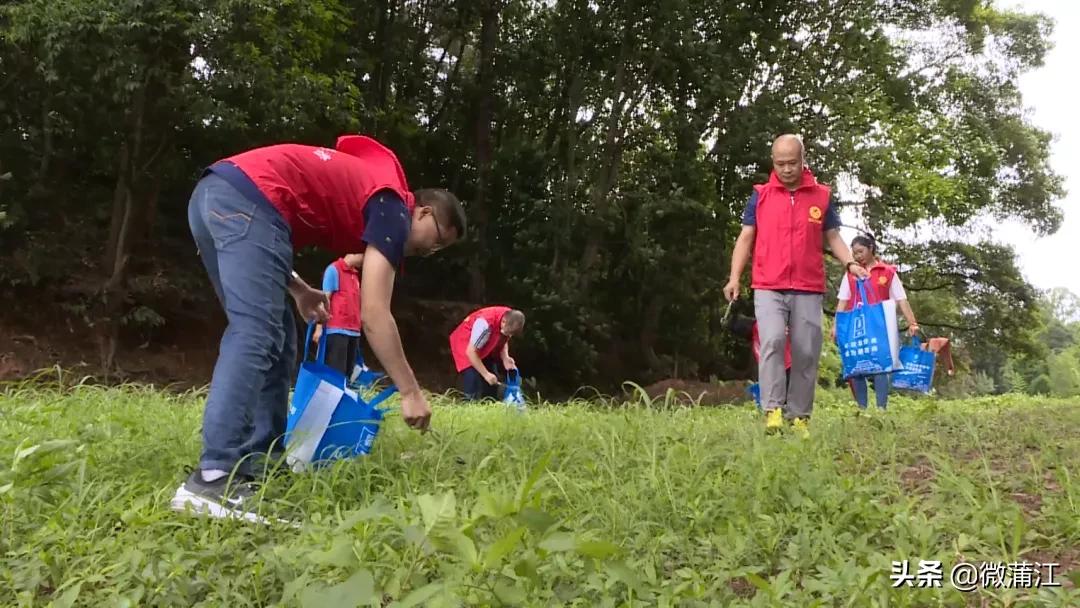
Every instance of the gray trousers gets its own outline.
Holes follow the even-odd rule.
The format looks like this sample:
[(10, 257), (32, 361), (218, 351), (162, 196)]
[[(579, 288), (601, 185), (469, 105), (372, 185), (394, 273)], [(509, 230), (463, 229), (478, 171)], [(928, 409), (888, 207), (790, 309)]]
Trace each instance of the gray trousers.
[[(763, 410), (782, 408), (786, 418), (808, 418), (812, 412), (822, 344), (822, 313), (823, 294), (755, 290), (754, 303), (760, 341), (759, 380)], [(790, 380), (788, 383), (785, 372), (785, 346), (790, 333), (792, 360)]]

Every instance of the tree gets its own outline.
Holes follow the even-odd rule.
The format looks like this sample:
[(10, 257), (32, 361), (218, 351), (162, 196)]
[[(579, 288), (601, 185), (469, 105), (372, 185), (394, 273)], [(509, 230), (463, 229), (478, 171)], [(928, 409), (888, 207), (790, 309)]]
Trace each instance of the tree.
[(1080, 354), (1080, 349), (1075, 348), (1051, 355), (1047, 362), (1047, 372), (1050, 394), (1061, 397), (1070, 397), (1080, 395), (1080, 358), (1076, 355)]
[[(327, 145), (339, 133), (363, 130), (396, 149), (413, 186), (447, 186), (464, 200), (475, 235), (455, 251), (411, 264), (400, 285), (414, 296), (509, 302), (530, 312), (530, 330), (519, 359), (531, 372), (569, 386), (585, 383), (613, 387), (628, 376), (734, 375), (743, 344), (722, 329), (722, 289), (740, 216), (753, 183), (767, 178), (769, 144), (782, 131), (803, 134), (812, 168), (823, 182), (853, 184), (841, 192), (863, 228), (874, 231), (902, 269), (923, 324), (977, 355), (976, 366), (1003, 387), (1002, 369), (1014, 353), (1038, 359), (1032, 290), (1018, 273), (1013, 252), (992, 243), (971, 242), (970, 219), (1016, 217), (1045, 234), (1060, 224), (1061, 179), (1047, 165), (1049, 135), (1028, 124), (1016, 85), (1018, 75), (1042, 62), (1051, 25), (1044, 17), (1000, 10), (984, 0), (827, 0), (805, 4), (768, 0), (655, 2), (482, 0), (439, 2), (244, 0), (138, 2), (16, 0), (0, 9), (0, 173), (13, 175), (1, 192), (7, 224), (0, 281), (89, 298), (106, 293), (107, 304), (89, 315), (115, 345), (124, 319), (174, 318), (168, 308), (213, 306), (194, 256), (183, 212), (192, 186), (205, 164), (247, 147), (285, 140)], [(299, 269), (320, 267), (326, 256), (300, 252)]]
[[(274, 134), (274, 124), (289, 125), (281, 131), (301, 135), (305, 126), (339, 100), (333, 75), (318, 72), (318, 63), (344, 25), (336, 2), (325, 2), (318, 8), (256, 1), (207, 3), (179, 0), (147, 4), (133, 0), (121, 2), (24, 0), (3, 6), (5, 64), (14, 64), (20, 84), (3, 102), (13, 110), (14, 130), (4, 140), (5, 157), (20, 158), (20, 182), (36, 205), (26, 205), (15, 218), (19, 224), (32, 227), (16, 245), (34, 282), (70, 278), (78, 255), (101, 281), (90, 289), (98, 303), (93, 324), (99, 328), (103, 366), (112, 370), (121, 325), (137, 307), (128, 288), (132, 270), (153, 246), (153, 230), (162, 193), (177, 181), (189, 182), (198, 164), (212, 160), (205, 155), (226, 146), (206, 146), (208, 132), (233, 146), (251, 138), (256, 123), (263, 137)], [(100, 217), (108, 217), (101, 243), (88, 243), (84, 232)], [(270, 52), (252, 50), (252, 40), (289, 40), (269, 46)], [(73, 229), (74, 238), (56, 238), (58, 220)], [(96, 263), (90, 261), (94, 247), (100, 251)]]

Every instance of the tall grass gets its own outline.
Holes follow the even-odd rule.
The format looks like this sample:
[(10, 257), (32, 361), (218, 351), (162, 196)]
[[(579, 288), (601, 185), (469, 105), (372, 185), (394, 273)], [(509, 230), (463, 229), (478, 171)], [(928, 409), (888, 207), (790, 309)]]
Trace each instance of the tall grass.
[[(676, 405), (672, 394), (652, 401), (641, 391), (631, 403), (594, 407), (587, 403), (533, 404), (525, 415), (497, 405), (465, 406), (437, 397), (433, 433), (418, 435), (391, 418), (370, 456), (314, 472), (269, 479), (261, 492), (260, 512), (300, 523), (298, 528), (201, 519), (170, 512), (167, 501), (199, 454), (201, 393), (174, 395), (139, 386), (105, 388), (62, 376), (54, 381), (8, 385), (0, 395), (0, 600), (2, 606), (647, 606), (847, 606), (1080, 605), (1076, 570), (1080, 555), (1080, 405), (1009, 397), (956, 402), (897, 399), (889, 412), (857, 416), (842, 394), (823, 394), (808, 441), (789, 434), (766, 438), (753, 406), (710, 408)], [(1071, 562), (1072, 573), (1057, 571), (1060, 588), (986, 590), (967, 595), (949, 587), (948, 569), (957, 562), (1034, 560)], [(893, 589), (889, 577), (892, 561), (942, 560), (947, 578), (938, 589)]]

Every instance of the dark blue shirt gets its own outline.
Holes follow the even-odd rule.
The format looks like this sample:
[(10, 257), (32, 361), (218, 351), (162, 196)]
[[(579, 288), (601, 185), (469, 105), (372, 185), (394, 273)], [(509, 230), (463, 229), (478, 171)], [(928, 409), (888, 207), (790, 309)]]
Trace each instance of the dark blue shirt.
[(400, 268), (405, 255), (405, 247), (411, 227), (411, 217), (403, 200), (395, 193), (389, 190), (382, 190), (370, 198), (364, 209), (365, 229), (361, 239), (369, 246), (375, 247), (390, 263), (395, 270)]

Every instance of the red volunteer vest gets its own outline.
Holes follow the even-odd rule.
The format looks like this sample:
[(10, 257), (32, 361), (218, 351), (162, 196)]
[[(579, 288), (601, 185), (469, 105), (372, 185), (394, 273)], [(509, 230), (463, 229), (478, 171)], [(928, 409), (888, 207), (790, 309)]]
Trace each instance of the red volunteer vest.
[(471, 364), (466, 354), (470, 339), (473, 326), (477, 319), (483, 318), (491, 329), (492, 335), (483, 347), (477, 351), (478, 357), (482, 360), (501, 350), (508, 339), (501, 331), (501, 322), (504, 315), (511, 309), (504, 306), (494, 306), (480, 309), (472, 313), (451, 333), (449, 338), (451, 353), (458, 373), (470, 368)]
[[(879, 261), (869, 269), (870, 279), (865, 285), (869, 301), (865, 304), (873, 304), (890, 299), (891, 282), (896, 273), (896, 267)], [(845, 310), (852, 310), (862, 299), (857, 286), (857, 279), (849, 271), (846, 275), (851, 295)]]
[(340, 136), (334, 149), (295, 144), (280, 144), (250, 150), (225, 159), (235, 165), (248, 176), (280, 213), (291, 228), (293, 247), (297, 249), (313, 245), (341, 255), (363, 252), (365, 247), (361, 239), (364, 229), (363, 209), (369, 199), (380, 190), (388, 189), (401, 196), (410, 214), (416, 205), (400, 163), (394, 153), (375, 140), (365, 136)]
[(357, 270), (347, 265), (343, 259), (339, 259), (332, 263), (338, 274), (338, 290), (330, 294), (330, 318), (327, 324), (327, 328), (341, 329), (360, 332), (362, 328), (360, 309), (360, 282)]
[[(752, 343), (752, 352), (756, 361), (760, 361), (760, 339), (758, 331), (758, 323), (755, 321), (752, 327), (752, 333), (751, 337)], [(786, 341), (785, 350), (785, 368), (790, 369), (792, 364), (791, 351), (791, 345), (790, 336), (788, 336)]]
[(804, 169), (801, 183), (795, 191), (790, 191), (782, 184), (774, 171), (767, 183), (753, 186), (758, 195), (756, 207), (756, 234), (753, 253), (752, 276), (752, 288), (765, 290), (799, 290), (824, 294), (826, 284), (823, 253), (824, 237), (823, 222), (830, 203), (830, 188), (817, 182), (809, 169)]

